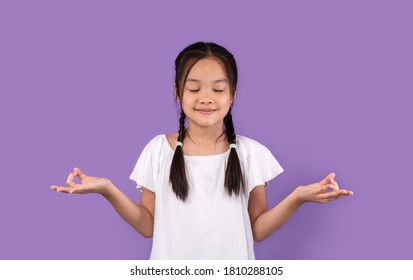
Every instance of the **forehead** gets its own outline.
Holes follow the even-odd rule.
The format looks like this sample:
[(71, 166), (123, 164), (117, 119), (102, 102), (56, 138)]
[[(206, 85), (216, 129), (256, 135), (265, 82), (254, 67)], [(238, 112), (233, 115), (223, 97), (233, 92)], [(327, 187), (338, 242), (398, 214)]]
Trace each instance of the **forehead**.
[(187, 77), (187, 81), (195, 81), (193, 80), (203, 81), (207, 82), (208, 81), (227, 80), (227, 77), (224, 66), (221, 61), (215, 58), (203, 58), (194, 64), (189, 72)]

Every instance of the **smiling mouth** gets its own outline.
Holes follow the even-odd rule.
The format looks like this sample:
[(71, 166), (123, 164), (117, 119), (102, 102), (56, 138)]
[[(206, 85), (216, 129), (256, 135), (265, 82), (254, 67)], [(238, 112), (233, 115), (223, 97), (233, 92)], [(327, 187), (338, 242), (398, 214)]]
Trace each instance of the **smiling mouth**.
[(196, 111), (200, 112), (202, 114), (211, 114), (217, 110), (211, 109), (196, 109)]

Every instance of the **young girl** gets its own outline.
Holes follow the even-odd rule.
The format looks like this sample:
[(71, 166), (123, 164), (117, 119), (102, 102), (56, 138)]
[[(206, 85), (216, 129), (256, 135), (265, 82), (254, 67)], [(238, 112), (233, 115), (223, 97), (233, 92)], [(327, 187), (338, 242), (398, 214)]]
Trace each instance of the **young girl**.
[[(88, 176), (76, 167), (68, 176), (67, 187), (51, 186), (54, 191), (66, 193), (99, 193), (109, 201), (120, 215), (127, 222), (144, 237), (153, 237), (151, 259), (254, 259), (253, 241), (262, 241), (283, 225), (296, 210), (305, 202), (316, 202), (323, 203), (347, 196), (352, 195), (351, 191), (339, 189), (332, 173), (318, 183), (298, 187), (273, 209), (267, 209), (265, 188), (268, 182), (284, 170), (266, 147), (249, 138), (235, 134), (231, 113), (233, 101), (236, 96), (237, 68), (234, 56), (223, 47), (213, 43), (198, 42), (186, 47), (175, 60), (176, 73), (174, 87), (175, 97), (181, 108), (178, 132), (167, 135), (158, 135), (147, 144), (138, 160), (130, 178), (136, 182), (142, 193), (140, 204), (133, 202), (108, 179)], [(81, 180), (80, 185), (73, 182), (76, 176)]]

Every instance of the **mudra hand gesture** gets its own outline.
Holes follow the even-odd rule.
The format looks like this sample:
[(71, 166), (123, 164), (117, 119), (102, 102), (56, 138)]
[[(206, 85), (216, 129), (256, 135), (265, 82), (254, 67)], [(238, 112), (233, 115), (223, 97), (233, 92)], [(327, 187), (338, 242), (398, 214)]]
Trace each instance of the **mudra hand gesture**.
[[(112, 182), (106, 178), (101, 178), (89, 176), (84, 173), (78, 168), (74, 168), (73, 172), (69, 174), (66, 183), (67, 187), (52, 185), (51, 189), (59, 192), (73, 194), (77, 194), (98, 193), (104, 195), (107, 190), (112, 186)], [(81, 183), (75, 183), (74, 178), (77, 176)]]
[(320, 182), (304, 186), (300, 186), (295, 189), (295, 192), (300, 203), (309, 202), (326, 203), (346, 196), (353, 195), (354, 192), (343, 189), (339, 189), (338, 183), (334, 179), (336, 173), (331, 173)]

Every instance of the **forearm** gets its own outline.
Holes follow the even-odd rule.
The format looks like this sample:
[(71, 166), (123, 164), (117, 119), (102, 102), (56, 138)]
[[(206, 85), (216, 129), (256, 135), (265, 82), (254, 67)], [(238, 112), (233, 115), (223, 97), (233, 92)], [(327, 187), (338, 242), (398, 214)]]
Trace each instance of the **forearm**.
[(281, 227), (293, 214), (302, 204), (299, 200), (294, 192), (293, 192), (277, 205), (271, 209), (264, 212), (256, 219), (252, 226), (254, 240), (258, 241), (262, 241), (270, 235)]
[(154, 223), (153, 218), (146, 208), (140, 205), (133, 201), (122, 192), (116, 187), (112, 186), (109, 190), (102, 194), (112, 205), (119, 215), (129, 224), (137, 231), (143, 236), (148, 238), (153, 236), (153, 225)]

